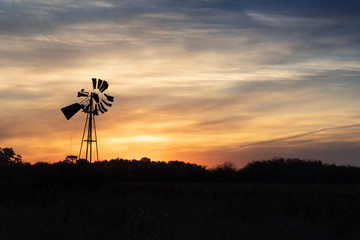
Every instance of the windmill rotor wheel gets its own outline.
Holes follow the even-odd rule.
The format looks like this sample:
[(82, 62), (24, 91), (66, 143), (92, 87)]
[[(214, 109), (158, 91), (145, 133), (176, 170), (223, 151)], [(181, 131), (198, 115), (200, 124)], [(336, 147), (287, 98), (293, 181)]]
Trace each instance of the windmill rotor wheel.
[(114, 102), (114, 97), (108, 94), (107, 90), (109, 86), (108, 82), (100, 79), (92, 78), (92, 83), (87, 85), (82, 89), (78, 92), (77, 96), (80, 100), (79, 103), (75, 103), (61, 109), (63, 113), (68, 120), (80, 110), (82, 109), (84, 113), (91, 113), (95, 115), (103, 114), (109, 110), (107, 108), (112, 106), (112, 102)]

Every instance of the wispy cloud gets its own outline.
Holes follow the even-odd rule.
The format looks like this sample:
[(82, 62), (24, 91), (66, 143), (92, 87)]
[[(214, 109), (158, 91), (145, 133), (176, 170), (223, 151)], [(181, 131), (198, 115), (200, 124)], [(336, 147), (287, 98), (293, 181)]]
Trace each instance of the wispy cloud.
[(292, 135), (275, 139), (250, 143), (243, 145), (229, 147), (229, 149), (234, 149), (234, 148), (238, 149), (260, 145), (268, 145), (280, 142), (297, 139), (314, 135), (318, 133), (325, 132), (333, 130), (339, 130), (353, 128), (360, 128), (360, 124), (356, 124), (352, 125), (340, 126), (328, 128), (324, 128), (308, 132)]
[(326, 18), (313, 18), (279, 15), (259, 13), (250, 11), (245, 11), (246, 15), (250, 17), (253, 20), (262, 24), (271, 26), (275, 27), (292, 28), (296, 28), (300, 27), (307, 28), (315, 28), (332, 26), (337, 25), (342, 25), (342, 23), (337, 20)]
[[(84, 116), (80, 114), (71, 121), (65, 121), (59, 109), (78, 100), (75, 93), (94, 77), (104, 78), (110, 82), (109, 90), (116, 100), (111, 110), (99, 119), (100, 134), (106, 141), (104, 157), (109, 158), (121, 153), (125, 157), (134, 158), (145, 154), (165, 161), (169, 157), (183, 156), (185, 161), (198, 161), (196, 156), (212, 156), (212, 166), (226, 157), (246, 159), (289, 152), (296, 146), (301, 157), (315, 153), (307, 141), (317, 142), (325, 148), (325, 144), (319, 134), (342, 132), (341, 149), (354, 148), (356, 139), (347, 128), (332, 129), (332, 126), (357, 126), (359, 99), (359, 23), (358, 4), (352, 1), (243, 1), (223, 0), (205, 1), (144, 1), (51, 1), (4, 1), (0, 2), (1, 70), (0, 85), (3, 116), (0, 120), (0, 146), (13, 147), (27, 159), (34, 161), (40, 157), (59, 160), (59, 155), (66, 155), (69, 148), (69, 136), (77, 137), (77, 130), (82, 129)], [(265, 155), (257, 155), (252, 149), (272, 148)], [(231, 146), (249, 146), (232, 150)], [(52, 151), (46, 155), (47, 149), (50, 144)]]

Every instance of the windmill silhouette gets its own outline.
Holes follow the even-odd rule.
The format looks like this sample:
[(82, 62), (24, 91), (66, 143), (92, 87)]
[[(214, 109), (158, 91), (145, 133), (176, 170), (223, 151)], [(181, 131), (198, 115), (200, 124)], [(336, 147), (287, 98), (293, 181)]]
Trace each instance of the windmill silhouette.
[(92, 86), (82, 89), (78, 92), (77, 96), (81, 100), (77, 103), (72, 104), (61, 109), (61, 110), (67, 119), (68, 120), (81, 110), (87, 114), (83, 133), (82, 138), (80, 150), (78, 159), (81, 159), (82, 150), (84, 141), (86, 144), (86, 150), (85, 159), (91, 163), (92, 161), (93, 144), (95, 142), (97, 162), (99, 159), (98, 148), (96, 131), (95, 118), (99, 113), (103, 114), (109, 110), (104, 106), (110, 107), (113, 105), (109, 102), (114, 102), (114, 97), (109, 95), (106, 93), (109, 86), (108, 82), (100, 79), (92, 78)]

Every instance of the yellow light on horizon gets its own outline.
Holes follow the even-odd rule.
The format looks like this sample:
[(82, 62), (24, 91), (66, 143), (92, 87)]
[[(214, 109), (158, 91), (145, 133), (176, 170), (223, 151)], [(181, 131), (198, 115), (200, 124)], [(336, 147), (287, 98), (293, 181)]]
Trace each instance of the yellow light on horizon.
[(119, 137), (112, 137), (104, 138), (102, 141), (114, 144), (121, 143), (125, 143), (144, 142), (163, 142), (168, 141), (168, 138), (164, 136), (154, 135), (136, 135), (138, 136)]

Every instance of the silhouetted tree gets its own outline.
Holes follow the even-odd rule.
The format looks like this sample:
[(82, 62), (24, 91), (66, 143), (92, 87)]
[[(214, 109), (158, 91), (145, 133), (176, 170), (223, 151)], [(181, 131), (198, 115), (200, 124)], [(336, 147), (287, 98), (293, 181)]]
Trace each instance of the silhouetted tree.
[(217, 180), (223, 181), (236, 180), (236, 176), (237, 170), (235, 164), (231, 162), (227, 161), (222, 164), (219, 165), (218, 164), (216, 168), (212, 170), (213, 177)]
[(144, 157), (140, 159), (141, 162), (145, 162), (148, 163), (152, 160), (150, 158)]
[(236, 172), (236, 167), (234, 163), (227, 161), (222, 164), (218, 165), (217, 166), (215, 170), (221, 172)]
[(324, 182), (331, 182), (342, 183), (359, 182), (360, 178), (360, 167), (340, 166), (325, 164), (318, 160), (305, 160), (294, 158), (290, 158), (286, 159), (282, 158), (275, 158), (270, 160), (254, 161), (248, 164), (242, 169), (239, 171), (242, 181), (259, 182), (285, 182), (290, 183), (297, 182), (301, 183)]
[(340, 166), (325, 164), (317, 160), (305, 160), (294, 158), (290, 159), (276, 158), (269, 160), (255, 161), (251, 162), (241, 169), (237, 169), (233, 163), (227, 162), (221, 164), (214, 168), (209, 170), (205, 167), (200, 165), (178, 161), (151, 161), (150, 158), (144, 157), (139, 160), (134, 159), (130, 160), (117, 158), (115, 159), (90, 163), (84, 159), (79, 159), (74, 163), (76, 156), (72, 159), (68, 156), (65, 160), (53, 163), (39, 162), (32, 165), (31, 164), (22, 162), (22, 157), (14, 152), (11, 148), (0, 148), (0, 183), (7, 183), (11, 182), (12, 184), (25, 183), (49, 184), (67, 185), (77, 184), (100, 185), (106, 183), (112, 184), (124, 181), (170, 181), (195, 182), (200, 181), (255, 182), (272, 183), (270, 182), (293, 183), (312, 183), (316, 182), (339, 183), (360, 183), (360, 167)]
[(65, 158), (64, 162), (71, 163), (76, 163), (76, 162), (78, 158), (78, 156), (74, 155), (69, 155)]
[(11, 148), (0, 148), (0, 165), (20, 164), (22, 163), (22, 159), (21, 155), (15, 153), (13, 149)]
[(77, 165), (87, 165), (89, 162), (85, 159), (78, 159), (76, 162)]

